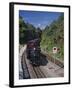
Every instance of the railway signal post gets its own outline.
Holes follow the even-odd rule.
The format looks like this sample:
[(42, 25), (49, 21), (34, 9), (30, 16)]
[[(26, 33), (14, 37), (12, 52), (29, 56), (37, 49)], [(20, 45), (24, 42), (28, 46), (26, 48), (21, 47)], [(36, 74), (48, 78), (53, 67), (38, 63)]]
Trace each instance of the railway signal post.
[(53, 47), (53, 51), (52, 51), (54, 55), (54, 66), (55, 64), (55, 60), (56, 54), (58, 50), (58, 48), (57, 47)]

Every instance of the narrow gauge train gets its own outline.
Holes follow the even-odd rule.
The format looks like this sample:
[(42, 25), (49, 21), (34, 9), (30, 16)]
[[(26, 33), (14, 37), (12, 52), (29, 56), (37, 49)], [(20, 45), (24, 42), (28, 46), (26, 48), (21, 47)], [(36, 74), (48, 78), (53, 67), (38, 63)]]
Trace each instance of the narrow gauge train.
[(39, 65), (40, 61), (40, 54), (41, 50), (40, 47), (41, 33), (36, 33), (35, 31), (34, 36), (33, 38), (33, 36), (31, 32), (31, 30), (28, 36), (29, 40), (28, 38), (27, 45), (27, 57), (30, 61), (32, 64), (33, 65)]

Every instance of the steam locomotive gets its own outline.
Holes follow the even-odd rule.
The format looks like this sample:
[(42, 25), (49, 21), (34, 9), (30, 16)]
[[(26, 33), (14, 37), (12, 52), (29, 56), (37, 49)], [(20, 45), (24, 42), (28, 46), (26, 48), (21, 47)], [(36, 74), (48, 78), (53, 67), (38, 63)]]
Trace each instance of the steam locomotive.
[(40, 45), (41, 37), (41, 33), (39, 32), (35, 32), (33, 37), (33, 35), (32, 34), (30, 30), (29, 33), (27, 41), (27, 57), (30, 61), (30, 63), (32, 63), (34, 65), (39, 65), (40, 61), (40, 54), (41, 50)]

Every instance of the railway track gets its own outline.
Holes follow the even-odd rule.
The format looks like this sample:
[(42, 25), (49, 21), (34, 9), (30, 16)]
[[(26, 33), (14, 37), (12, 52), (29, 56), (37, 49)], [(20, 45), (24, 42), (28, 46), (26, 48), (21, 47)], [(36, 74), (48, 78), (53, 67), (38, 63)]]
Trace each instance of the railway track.
[(31, 78), (46, 78), (45, 74), (43, 72), (40, 68), (41, 67), (32, 65), (31, 61), (27, 59), (27, 56), (25, 52), (24, 56), (25, 55), (24, 59), (25, 57), (25, 63), (27, 66), (30, 77)]
[(45, 78), (46, 77), (42, 71), (38, 66), (36, 68), (34, 65), (33, 69), (38, 79), (39, 78)]
[(24, 52), (21, 59), (21, 63), (23, 72), (23, 79), (29, 79), (30, 77), (29, 70), (28, 72), (28, 67), (26, 62)]

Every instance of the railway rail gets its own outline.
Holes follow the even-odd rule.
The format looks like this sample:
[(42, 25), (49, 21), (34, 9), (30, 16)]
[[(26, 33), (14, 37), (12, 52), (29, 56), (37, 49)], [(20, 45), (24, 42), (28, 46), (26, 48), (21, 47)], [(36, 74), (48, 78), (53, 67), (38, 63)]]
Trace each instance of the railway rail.
[(43, 73), (39, 67), (33, 67), (33, 69), (38, 79), (39, 78), (45, 78), (46, 77), (44, 73)]
[(23, 79), (29, 79), (30, 78), (30, 74), (29, 73), (28, 68), (25, 57), (24, 52), (21, 59), (21, 63), (23, 72)]

